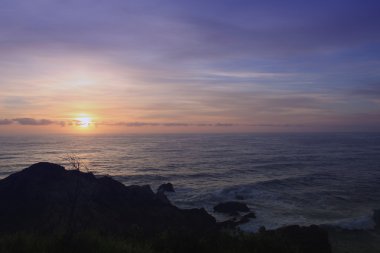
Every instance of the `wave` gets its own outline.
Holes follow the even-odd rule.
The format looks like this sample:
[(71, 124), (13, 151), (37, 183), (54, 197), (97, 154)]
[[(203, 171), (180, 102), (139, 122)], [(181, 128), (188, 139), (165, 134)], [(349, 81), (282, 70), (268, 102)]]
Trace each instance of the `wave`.
[(325, 185), (325, 182), (321, 185), (321, 181), (325, 181), (332, 182), (339, 180), (335, 175), (324, 173), (313, 173), (311, 174), (298, 175), (290, 176), (286, 176), (281, 178), (267, 179), (246, 184), (235, 185), (227, 187), (218, 192), (219, 194), (228, 197), (233, 197), (237, 194), (244, 196), (247, 198), (249, 198), (256, 195), (258, 191), (270, 191), (268, 192), (278, 191), (284, 188), (295, 189), (303, 188), (313, 186)]
[(344, 229), (351, 230), (370, 230), (375, 228), (376, 224), (373, 218), (373, 217), (372, 213), (371, 215), (366, 215), (358, 217), (352, 218), (342, 219), (335, 222), (329, 223), (324, 225), (328, 226), (337, 227)]

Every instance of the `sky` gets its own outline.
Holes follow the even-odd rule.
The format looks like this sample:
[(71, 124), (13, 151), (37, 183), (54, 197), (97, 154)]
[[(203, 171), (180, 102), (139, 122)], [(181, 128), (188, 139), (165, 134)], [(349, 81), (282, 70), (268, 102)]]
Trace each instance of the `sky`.
[(380, 0), (261, 1), (251, 0), (149, 0), (0, 0), (0, 134), (39, 133), (81, 133), (262, 132), (379, 131), (380, 125)]

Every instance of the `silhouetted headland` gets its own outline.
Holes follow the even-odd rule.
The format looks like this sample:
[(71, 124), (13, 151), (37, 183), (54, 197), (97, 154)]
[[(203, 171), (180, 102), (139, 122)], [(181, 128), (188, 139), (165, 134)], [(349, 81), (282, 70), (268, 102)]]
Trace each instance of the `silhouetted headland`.
[(35, 230), (42, 232), (69, 231), (82, 231), (90, 229), (95, 229), (105, 233), (129, 233), (137, 226), (146, 233), (152, 233), (168, 229), (180, 229), (205, 231), (216, 228), (216, 220), (203, 209), (182, 210), (172, 205), (168, 201), (164, 201), (154, 193), (148, 185), (142, 186), (126, 186), (109, 177), (96, 178), (92, 173), (84, 173), (77, 170), (65, 170), (62, 166), (50, 163), (39, 163), (12, 175), (0, 182), (0, 198), (2, 203), (7, 203), (7, 207), (0, 210), (0, 221), (2, 225), (0, 230), (4, 231)]
[[(47, 249), (56, 243), (63, 243), (67, 250), (75, 250), (77, 245), (82, 252), (92, 248), (84, 248), (86, 243), (72, 243), (84, 234), (89, 233), (100, 235), (96, 240), (103, 238), (131, 243), (141, 250), (128, 252), (268, 252), (316, 252), (320, 253), (331, 252), (327, 232), (321, 228), (315, 225), (307, 227), (290, 226), (267, 232), (263, 227), (259, 233), (253, 234), (245, 234), (234, 227), (243, 221), (234, 219), (220, 223), (203, 209), (181, 209), (171, 204), (164, 194), (166, 190), (174, 191), (173, 185), (169, 184), (162, 186), (155, 194), (149, 185), (139, 186), (135, 185), (127, 186), (109, 177), (96, 177), (91, 173), (87, 173), (76, 170), (68, 170), (57, 164), (44, 162), (35, 164), (0, 181), (0, 202), (2, 206), (0, 210), (0, 228), (1, 238), (0, 249), (9, 249), (10, 245), (16, 244), (17, 239), (9, 239), (9, 235), (33, 235), (37, 238), (54, 237), (53, 243), (47, 243)], [(231, 203), (222, 203), (216, 206), (216, 210), (234, 212), (236, 208), (246, 210), (245, 204)], [(254, 213), (249, 213), (245, 219), (254, 218)], [(106, 247), (105, 252), (119, 252)], [(29, 245), (33, 252), (34, 247)]]

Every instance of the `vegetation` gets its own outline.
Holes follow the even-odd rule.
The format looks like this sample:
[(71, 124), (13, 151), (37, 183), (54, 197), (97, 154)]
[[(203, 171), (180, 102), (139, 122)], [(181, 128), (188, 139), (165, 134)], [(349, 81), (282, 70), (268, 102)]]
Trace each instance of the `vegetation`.
[(241, 233), (233, 235), (223, 232), (201, 236), (188, 234), (163, 233), (150, 238), (142, 238), (138, 236), (132, 236), (124, 238), (104, 235), (94, 232), (89, 232), (76, 235), (68, 240), (65, 236), (59, 236), (24, 233), (19, 233), (0, 236), (0, 252), (5, 253), (48, 253), (52, 252), (57, 253), (84, 253), (88, 252), (95, 253), (175, 253), (179, 252), (186, 253), (220, 252), (221, 253), (255, 253), (263, 252), (267, 253), (276, 252), (299, 252), (299, 249), (291, 247), (278, 237), (264, 233), (260, 233), (255, 235)]
[(89, 169), (86, 162), (82, 158), (77, 155), (73, 153), (71, 154), (66, 154), (66, 155), (62, 157), (62, 159), (64, 162), (64, 163), (68, 165), (70, 169), (85, 172), (89, 172)]

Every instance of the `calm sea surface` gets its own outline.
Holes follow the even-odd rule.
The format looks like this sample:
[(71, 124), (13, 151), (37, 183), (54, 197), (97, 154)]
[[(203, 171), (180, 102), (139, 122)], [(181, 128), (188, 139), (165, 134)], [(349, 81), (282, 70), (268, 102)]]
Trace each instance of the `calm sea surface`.
[(380, 208), (380, 134), (198, 134), (181, 135), (79, 136), (11, 137), (0, 137), (0, 179), (37, 162), (46, 161), (65, 164), (63, 157), (68, 154), (74, 154), (82, 158), (92, 172), (98, 175), (110, 175), (127, 185), (134, 184), (150, 184), (154, 191), (160, 183), (173, 182), (176, 192), (168, 197), (177, 205), (185, 208), (196, 207), (204, 207), (212, 213), (212, 206), (221, 201), (243, 199), (257, 213), (257, 218), (242, 228), (248, 230), (254, 230), (263, 225), (270, 228), (288, 224), (317, 224), (334, 223), (349, 227), (369, 227), (373, 224), (369, 218), (373, 209)]

